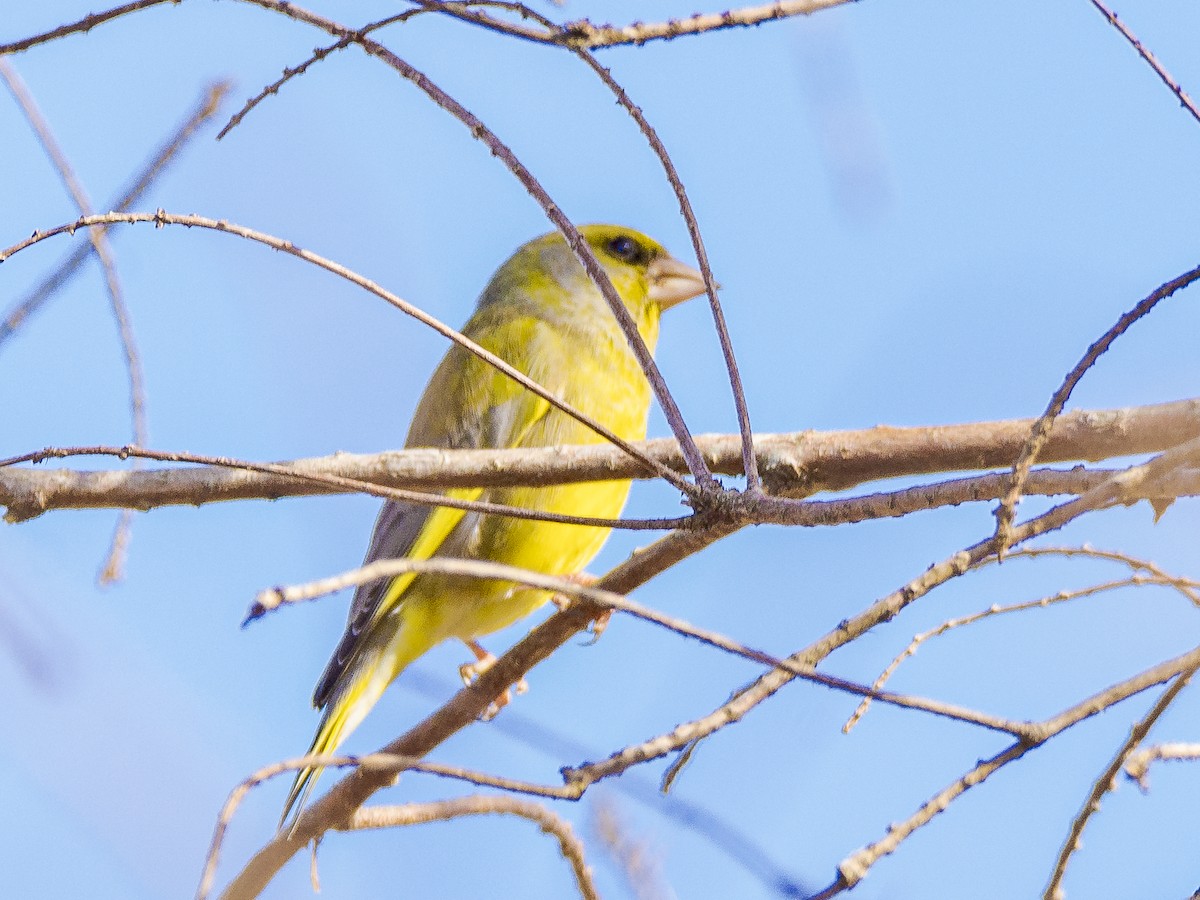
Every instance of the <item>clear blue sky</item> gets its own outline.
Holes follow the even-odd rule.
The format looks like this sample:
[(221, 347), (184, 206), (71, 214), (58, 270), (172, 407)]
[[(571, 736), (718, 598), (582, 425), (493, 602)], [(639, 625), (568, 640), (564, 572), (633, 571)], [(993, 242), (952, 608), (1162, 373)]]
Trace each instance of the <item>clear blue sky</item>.
[[(690, 190), (722, 291), (757, 431), (945, 423), (1035, 415), (1089, 343), (1149, 290), (1197, 263), (1199, 127), (1087, 2), (960, 4), (869, 0), (803, 19), (601, 55), (659, 130)], [(0, 686), (9, 717), (0, 749), (0, 868), (10, 897), (159, 898), (192, 892), (217, 812), (230, 788), (261, 765), (303, 752), (317, 721), (308, 697), (344, 622), (344, 596), (278, 614), (243, 632), (237, 624), (258, 589), (341, 572), (361, 560), (377, 504), (369, 498), (321, 498), (157, 510), (136, 519), (125, 582), (103, 590), (93, 583), (116, 517), (110, 512), (58, 513), (0, 531)], [(276, 234), (346, 264), (452, 324), (463, 321), (491, 271), (519, 244), (549, 227), (539, 208), (478, 142), (389, 69), (349, 49), (287, 86), (220, 143), (209, 129), (139, 207), (220, 217)], [(298, 261), (227, 236), (142, 226), (114, 231), (115, 248), (146, 368), (152, 446), (265, 460), (396, 447), (444, 341), (374, 298)], [(853, 700), (796, 684), (703, 746), (677, 786), (678, 798), (717, 813), (792, 877), (820, 887), (842, 859), (1004, 743), (995, 734), (879, 707), (848, 737), (839, 731)], [(154, 9), (13, 57), (98, 206), (103, 206), (213, 78), (236, 81), (228, 113), (327, 38), (245, 4), (194, 2)], [(671, 193), (637, 129), (592, 76), (570, 56), (428, 16), (382, 34), (389, 47), (428, 73), (507, 139), (572, 218), (633, 224), (686, 257), (689, 245)], [(639, 590), (637, 599), (777, 654), (793, 651), (991, 528), (989, 508), (979, 505), (833, 530), (751, 529)], [(595, 647), (570, 646), (530, 674), (531, 691), (495, 724), (474, 727), (437, 750), (434, 758), (536, 781), (707, 712), (758, 670), (641, 623), (617, 620)], [(1200, 619), (1173, 594), (1143, 589), (980, 625), (924, 647), (893, 686), (1015, 717), (1042, 717), (1197, 642)], [(1035, 897), (1089, 785), (1153, 698), (1148, 694), (1072, 731), (964, 798), (873, 870), (855, 897)], [(99, 271), (93, 265), (0, 352), (0, 457), (48, 446), (127, 441), (125, 374)], [(569, 896), (570, 877), (553, 844), (528, 822), (492, 819), (328, 839), (321, 850), (322, 897)], [(1148, 798), (1123, 784), (1091, 826), (1066, 882), (1071, 897), (1183, 897), (1194, 889), (1194, 767), (1158, 768)], [(952, 616), (1121, 575), (1101, 564), (1012, 562), (953, 583), (829, 660), (829, 671), (868, 682), (916, 634)], [(1081, 384), (1072, 407), (1114, 407), (1196, 396), (1194, 288), (1138, 324)], [(599, 787), (681, 897), (773, 897), (761, 881), (657, 804)], [(669, 314), (658, 356), (694, 432), (733, 431), (734, 418), (707, 310), (697, 302)], [(0, 246), (76, 216), (13, 103), (0, 96)], [(1134, 552), (1196, 577), (1197, 504), (1181, 502), (1156, 526), (1145, 505), (1091, 516), (1056, 539)], [(451, 689), (463, 648), (444, 646), (394, 686), (346, 749), (373, 749), (427, 714)], [(1192, 3), (1130, 0), (1118, 10), (1185, 86), (1200, 92), (1200, 9)], [(282, 779), (253, 794), (229, 833), (221, 882), (272, 832), (287, 785)], [(99, 10), (94, 0), (52, 0), (5, 9), (2, 42)], [(65, 238), (18, 255), (0, 268), (0, 307), (6, 308), (73, 246)], [(558, 15), (620, 21), (691, 13), (693, 4), (569, 3)], [(1157, 739), (1194, 739), (1200, 715), (1190, 692), (1154, 732)], [(513, 733), (528, 720), (568, 733), (585, 751), (541, 749)], [(630, 514), (675, 515), (677, 498), (659, 485), (635, 486)], [(410, 775), (389, 800), (432, 799), (463, 791), (452, 784)], [(271, 887), (270, 898), (307, 896), (308, 860), (296, 860)], [(377, 2), (325, 6), (349, 24), (368, 22), (393, 8)], [(601, 572), (646, 539), (618, 534), (591, 568)], [(604, 896), (626, 895), (614, 868), (594, 849), (592, 859)], [(560, 809), (590, 838), (591, 800)], [(643, 790), (662, 773), (658, 762), (634, 773)], [(521, 635), (520, 626), (487, 642), (497, 652)]]

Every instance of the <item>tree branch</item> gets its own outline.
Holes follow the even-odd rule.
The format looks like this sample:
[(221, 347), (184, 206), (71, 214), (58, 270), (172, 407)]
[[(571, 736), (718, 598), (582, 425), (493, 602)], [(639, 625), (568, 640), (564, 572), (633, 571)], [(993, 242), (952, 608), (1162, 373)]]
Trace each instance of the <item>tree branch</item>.
[[(120, 471), (15, 468), (12, 461), (37, 458), (35, 453), (0, 461), (0, 500), (10, 522), (22, 521), (51, 510), (120, 507), (144, 510), (164, 506), (348, 492), (360, 489), (352, 485), (342, 487), (299, 476), (326, 476), (396, 488), (440, 489), (467, 486), (541, 485), (649, 476), (644, 465), (605, 444), (524, 450), (461, 450), (413, 449), (366, 455), (344, 453), (259, 466), (273, 471), (240, 470), (231, 466)], [(754, 445), (764, 482), (775, 496), (804, 497), (818, 491), (845, 490), (869, 481), (895, 477), (1006, 466), (1025, 440), (1033, 419), (912, 428), (878, 426), (867, 430), (756, 435)], [(1040, 456), (1047, 462), (1090, 460), (1160, 451), (1200, 434), (1200, 398), (1140, 407), (1072, 412), (1061, 417)], [(700, 436), (697, 442), (714, 473), (741, 474), (741, 447), (737, 435)], [(933, 506), (918, 493), (929, 488), (914, 488), (878, 499), (858, 516), (830, 516), (825, 521), (853, 521)], [(1068, 492), (1089, 489), (1112, 473), (1077, 470), (1069, 472), (1041, 472), (1029, 491)], [(988, 476), (945, 486), (942, 504), (995, 498), (1007, 484)], [(638, 453), (678, 472), (685, 469), (676, 442), (660, 438), (635, 444)], [(45, 450), (43, 458), (87, 452), (124, 455), (136, 448), (98, 447)], [(813, 525), (822, 508), (844, 511), (851, 501), (835, 500), (809, 505)], [(906, 494), (909, 498), (889, 512), (887, 507)]]
[[(0, 251), (0, 264), (16, 253), (49, 238), (63, 234), (73, 234), (78, 228), (119, 223), (151, 223), (158, 227), (173, 225), (214, 230), (256, 242), (296, 257), (343, 278), (377, 296), (460, 346), (590, 429), (610, 443), (637, 457), (631, 444), (597, 421), (564, 401), (507, 362), (436, 318), (359, 274), (335, 262), (280, 238), (223, 220), (193, 215), (175, 215), (160, 209), (153, 213), (111, 213), (82, 217), (75, 221), (43, 231), (36, 231), (28, 238)], [(643, 457), (643, 461), (668, 481), (688, 494), (697, 488), (683, 480), (674, 472)]]

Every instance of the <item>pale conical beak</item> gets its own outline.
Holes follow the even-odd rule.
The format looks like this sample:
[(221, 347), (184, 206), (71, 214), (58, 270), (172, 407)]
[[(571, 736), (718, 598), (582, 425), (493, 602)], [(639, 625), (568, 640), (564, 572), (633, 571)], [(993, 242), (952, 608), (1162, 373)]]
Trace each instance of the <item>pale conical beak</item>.
[(705, 292), (705, 287), (702, 275), (698, 270), (668, 255), (652, 260), (647, 269), (649, 285), (648, 295), (650, 300), (658, 303), (661, 309), (665, 310)]

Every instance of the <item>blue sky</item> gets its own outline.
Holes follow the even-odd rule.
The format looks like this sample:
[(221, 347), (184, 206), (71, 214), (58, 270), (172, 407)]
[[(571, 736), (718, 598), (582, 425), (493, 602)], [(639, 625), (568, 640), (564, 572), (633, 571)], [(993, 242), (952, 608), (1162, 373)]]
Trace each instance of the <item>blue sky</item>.
[[(803, 19), (601, 54), (659, 131), (689, 188), (722, 291), (757, 431), (948, 423), (1035, 415), (1090, 342), (1153, 287), (1197, 264), (1199, 127), (1088, 2), (988, 4), (862, 2)], [(376, 501), (331, 497), (156, 510), (136, 518), (125, 581), (94, 586), (115, 518), (111, 512), (56, 513), (0, 531), (0, 630), (25, 648), (0, 647), (0, 685), (11, 719), (0, 753), (1, 863), (12, 896), (165, 897), (192, 892), (218, 809), (232, 786), (261, 765), (302, 752), (317, 721), (307, 699), (344, 622), (344, 596), (237, 627), (256, 590), (340, 572), (360, 561)], [(285, 87), (220, 143), (209, 128), (138, 207), (226, 218), (285, 238), (346, 264), (452, 324), (464, 321), (488, 276), (516, 246), (549, 227), (539, 207), (468, 132), (383, 65), (346, 50)], [(112, 232), (149, 382), (150, 446), (265, 460), (396, 447), (444, 341), (375, 298), (300, 262), (224, 235), (138, 226)], [(839, 730), (854, 700), (796, 684), (703, 746), (675, 790), (745, 833), (790, 877), (820, 887), (842, 859), (1004, 743), (991, 733), (879, 707), (849, 736)], [(236, 82), (227, 113), (326, 40), (312, 30), (243, 4), (189, 2), (148, 11), (12, 57), (98, 206), (104, 205), (215, 77)], [(575, 221), (618, 221), (643, 229), (686, 258), (688, 239), (669, 188), (638, 130), (589, 73), (569, 56), (429, 16), (382, 33), (386, 44), (429, 75), (503, 136)], [(665, 574), (636, 594), (641, 601), (780, 655), (796, 649), (991, 528), (989, 508), (979, 505), (830, 530), (749, 529)], [(525, 720), (569, 734), (593, 758), (707, 712), (758, 670), (644, 624), (618, 619), (595, 646), (571, 645), (534, 671), (510, 718), (457, 735), (433, 758), (542, 782), (581, 760), (511, 734)], [(1016, 717), (1042, 717), (1196, 643), (1200, 619), (1173, 594), (1144, 588), (979, 625), (931, 643), (901, 669), (893, 687)], [(1075, 729), (975, 790), (872, 870), (856, 897), (1034, 897), (1091, 782), (1153, 699), (1149, 693)], [(123, 362), (94, 263), (0, 351), (0, 457), (50, 445), (125, 443), (129, 433)], [(322, 897), (567, 895), (570, 873), (530, 823), (492, 819), (327, 839), (321, 851)], [(1123, 784), (1090, 827), (1065, 885), (1077, 897), (1184, 896), (1195, 887), (1190, 821), (1195, 769), (1157, 768), (1149, 797)], [(1119, 576), (1101, 563), (1015, 561), (954, 582), (830, 659), (828, 671), (868, 682), (915, 634), (953, 616)], [(1195, 293), (1182, 292), (1137, 326), (1083, 379), (1072, 407), (1117, 407), (1195, 396)], [(657, 804), (602, 786), (596, 790), (653, 851), (678, 897), (773, 897), (763, 882)], [(658, 358), (694, 432), (731, 432), (735, 419), (707, 309), (692, 302), (665, 320)], [(76, 215), (14, 105), (0, 97), (0, 245)], [(1090, 516), (1053, 540), (1127, 550), (1196, 577), (1197, 504), (1183, 501), (1155, 525), (1146, 505)], [(462, 648), (443, 646), (395, 685), (346, 749), (371, 750), (422, 718), (451, 690)], [(1200, 91), (1199, 11), (1192, 3), (1131, 0), (1118, 11), (1184, 85)], [(222, 881), (272, 832), (287, 785), (281, 780), (253, 794), (229, 834)], [(71, 248), (62, 238), (18, 255), (0, 267), (0, 306), (5, 309)], [(98, 9), (94, 3), (53, 0), (7, 9), (0, 42), (40, 31)], [(617, 21), (688, 14), (690, 5), (570, 2), (559, 15)], [(1195, 695), (1186, 692), (1153, 737), (1187, 741), (1200, 725)], [(678, 499), (659, 484), (634, 488), (631, 515), (675, 515)], [(435, 799), (461, 789), (412, 775), (388, 799)], [(307, 860), (287, 868), (266, 896), (306, 896)], [(617, 534), (591, 569), (603, 572), (646, 538)], [(620, 877), (597, 849), (591, 858), (604, 896), (624, 896)], [(357, 25), (387, 14), (388, 4), (361, 3), (329, 13)], [(560, 807), (587, 839), (593, 800)], [(522, 634), (520, 625), (487, 641), (498, 652)], [(634, 773), (644, 788), (662, 773), (658, 762)]]

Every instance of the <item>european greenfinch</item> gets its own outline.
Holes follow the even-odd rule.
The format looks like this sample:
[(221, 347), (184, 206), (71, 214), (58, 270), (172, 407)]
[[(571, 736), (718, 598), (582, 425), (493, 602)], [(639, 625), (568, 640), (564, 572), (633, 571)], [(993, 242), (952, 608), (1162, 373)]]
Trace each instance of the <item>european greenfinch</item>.
[[(493, 275), (463, 333), (627, 441), (645, 437), (650, 388), (608, 304), (557, 231), (525, 244)], [(508, 626), (546, 603), (552, 594), (505, 581), (411, 573), (359, 586), (353, 599), (346, 630), (314, 691), (313, 702), (324, 713), (309, 753), (332, 753), (366, 715), (401, 670), (439, 643), (453, 637), (465, 641), (481, 661), (487, 656), (474, 639)], [(467, 448), (529, 448), (603, 442), (598, 434), (456, 344), (440, 362), (418, 406), (406, 440), (406, 447)], [(495, 561), (551, 575), (579, 574), (600, 549), (609, 534), (608, 528), (546, 522), (389, 501), (379, 515), (365, 561), (403, 557), (420, 560), (436, 556)], [(704, 292), (701, 273), (670, 256), (659, 243), (632, 229), (610, 225), (590, 225), (579, 228), (652, 351), (656, 342), (661, 311)], [(628, 479), (554, 486), (451, 489), (448, 496), (578, 516), (617, 518), (631, 487)], [(299, 772), (285, 805), (284, 821), (310, 791), (319, 767)]]

